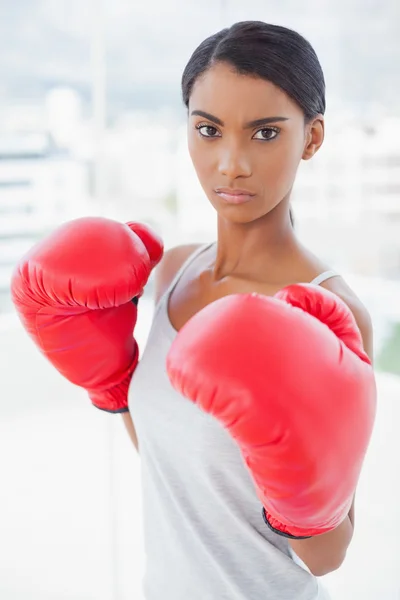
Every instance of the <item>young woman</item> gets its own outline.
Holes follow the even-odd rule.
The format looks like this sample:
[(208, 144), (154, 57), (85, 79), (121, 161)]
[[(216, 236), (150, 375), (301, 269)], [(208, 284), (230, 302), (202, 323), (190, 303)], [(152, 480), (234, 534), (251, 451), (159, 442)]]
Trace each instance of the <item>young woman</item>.
[[(72, 382), (86, 388), (95, 407), (121, 414), (141, 458), (145, 542), (147, 563), (144, 585), (146, 600), (262, 600), (321, 600), (325, 595), (316, 578), (340, 567), (353, 534), (355, 489), (374, 414), (371, 325), (368, 313), (344, 280), (298, 241), (291, 218), (290, 197), (300, 160), (310, 160), (321, 146), (324, 138), (325, 85), (318, 59), (307, 41), (291, 30), (258, 22), (242, 22), (209, 37), (195, 51), (182, 76), (183, 99), (188, 109), (188, 146), (200, 182), (218, 217), (218, 236), (215, 244), (178, 246), (162, 255), (162, 243), (148, 228), (137, 223), (122, 224), (106, 219), (89, 217), (65, 224), (23, 257), (12, 278), (13, 301), (29, 334), (57, 369)], [(137, 299), (156, 263), (156, 313), (141, 362), (132, 333), (137, 317)]]
[(300, 243), (291, 219), (290, 198), (300, 161), (311, 159), (324, 143), (325, 87), (323, 73), (311, 45), (294, 31), (260, 22), (241, 22), (204, 40), (191, 56), (182, 76), (182, 96), (188, 111), (188, 144), (192, 161), (205, 194), (217, 213), (218, 235), (216, 243), (179, 246), (167, 251), (156, 271), (156, 311), (148, 343), (130, 387), (130, 411), (122, 416), (134, 442), (140, 448), (143, 482), (147, 568), (144, 586), (147, 600), (210, 599), (244, 600), (264, 598), (313, 600), (326, 598), (316, 578), (340, 567), (352, 537), (354, 525), (354, 502), (346, 519), (335, 530), (305, 540), (288, 539), (271, 531), (260, 518), (260, 503), (235, 443), (218, 423), (187, 402), (170, 386), (165, 369), (166, 356), (181, 327), (196, 313), (215, 300), (230, 294), (254, 292), (270, 297), (290, 283), (311, 282), (334, 292), (349, 306), (359, 326), (366, 352), (372, 357), (372, 335), (369, 314), (342, 277)]

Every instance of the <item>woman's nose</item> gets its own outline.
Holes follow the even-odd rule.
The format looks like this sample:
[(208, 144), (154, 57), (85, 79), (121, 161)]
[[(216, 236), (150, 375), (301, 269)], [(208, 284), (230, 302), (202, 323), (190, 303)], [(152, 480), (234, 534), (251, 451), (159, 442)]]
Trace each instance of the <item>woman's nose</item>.
[(221, 175), (225, 175), (230, 181), (239, 177), (247, 177), (251, 175), (251, 167), (249, 159), (245, 152), (236, 145), (228, 146), (221, 149), (221, 153), (219, 159), (219, 171)]

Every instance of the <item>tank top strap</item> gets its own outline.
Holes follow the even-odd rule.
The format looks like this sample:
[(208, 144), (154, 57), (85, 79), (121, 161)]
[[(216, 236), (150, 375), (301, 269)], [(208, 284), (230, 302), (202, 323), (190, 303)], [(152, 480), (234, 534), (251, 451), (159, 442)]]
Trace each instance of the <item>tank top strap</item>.
[(329, 279), (333, 277), (339, 276), (339, 274), (333, 270), (329, 270), (322, 273), (312, 280), (310, 283), (315, 285), (319, 285)]
[(215, 242), (210, 242), (202, 245), (191, 253), (178, 270), (168, 287), (161, 297), (156, 306), (154, 316), (159, 312), (160, 308), (168, 299), (173, 290), (179, 281), (181, 277), (185, 271), (194, 260), (200, 255), (211, 247)]

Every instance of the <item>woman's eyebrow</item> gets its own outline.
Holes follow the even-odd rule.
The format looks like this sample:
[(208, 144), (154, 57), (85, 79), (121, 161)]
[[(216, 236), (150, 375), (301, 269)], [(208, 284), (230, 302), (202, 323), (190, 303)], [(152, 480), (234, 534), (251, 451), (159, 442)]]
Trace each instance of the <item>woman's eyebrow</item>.
[(289, 120), (289, 118), (281, 116), (277, 116), (273, 117), (267, 117), (255, 120), (250, 122), (245, 125), (245, 128), (253, 128), (267, 124), (270, 124), (276, 122), (281, 122)]
[(216, 124), (224, 127), (224, 123), (219, 118), (212, 115), (211, 114), (201, 110), (193, 110), (191, 114), (191, 116), (200, 116), (215, 123)]
[[(290, 120), (286, 117), (280, 116), (276, 116), (272, 117), (267, 117), (254, 120), (249, 122), (244, 125), (246, 129), (255, 127), (276, 122), (280, 122)], [(205, 118), (208, 120), (213, 122), (218, 125), (223, 127), (224, 125), (223, 121), (217, 117), (211, 114), (201, 110), (194, 110), (191, 112), (191, 116), (200, 116)]]

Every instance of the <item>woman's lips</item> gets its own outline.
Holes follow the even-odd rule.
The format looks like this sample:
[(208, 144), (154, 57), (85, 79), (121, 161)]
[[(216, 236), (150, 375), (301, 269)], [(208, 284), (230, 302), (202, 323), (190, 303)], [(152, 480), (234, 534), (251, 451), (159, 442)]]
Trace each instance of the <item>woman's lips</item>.
[(236, 205), (245, 203), (249, 202), (256, 195), (246, 190), (236, 190), (222, 189), (218, 189), (214, 191), (227, 203), (232, 204), (236, 204)]

